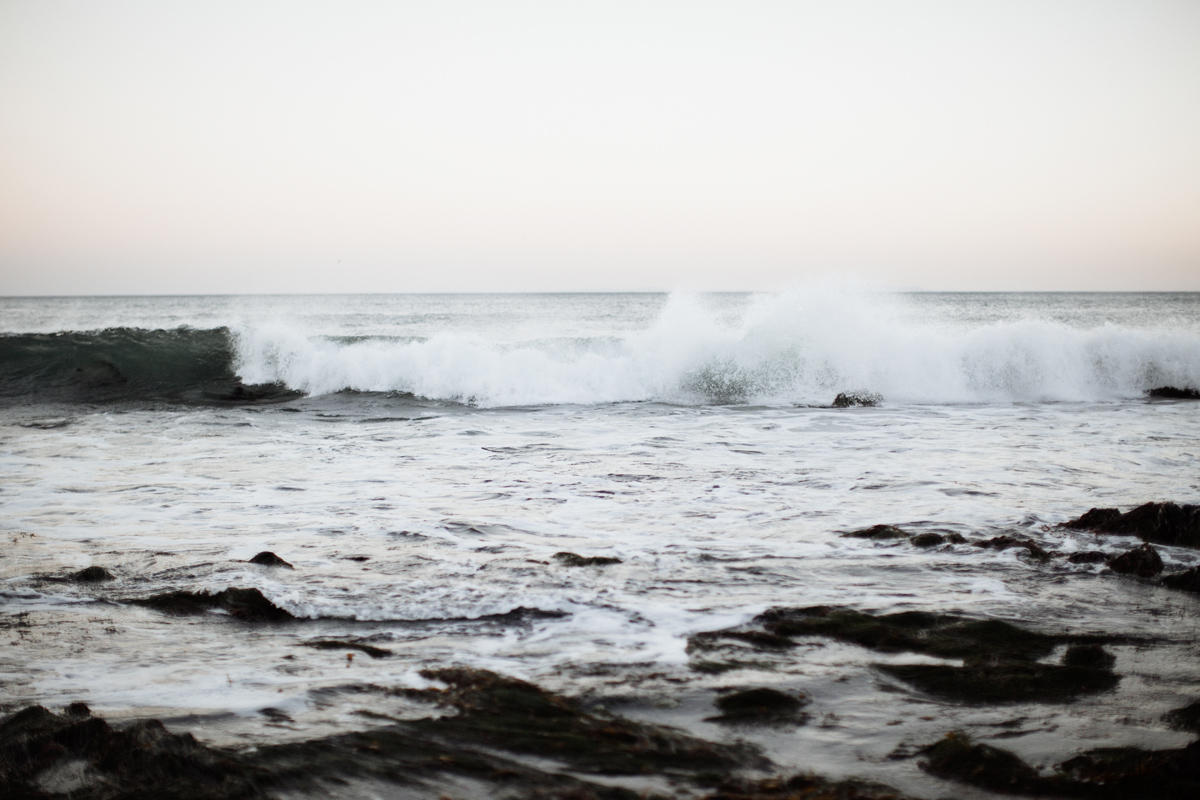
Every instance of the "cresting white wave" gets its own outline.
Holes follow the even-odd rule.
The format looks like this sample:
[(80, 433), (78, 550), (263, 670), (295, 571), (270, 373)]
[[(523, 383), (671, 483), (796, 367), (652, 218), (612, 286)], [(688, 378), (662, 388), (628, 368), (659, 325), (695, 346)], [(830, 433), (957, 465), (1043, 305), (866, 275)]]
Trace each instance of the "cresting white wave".
[(674, 294), (652, 326), (638, 333), (579, 339), (553, 335), (510, 343), (460, 333), (436, 333), (417, 340), (367, 339), (348, 343), (308, 334), (282, 324), (238, 328), (234, 333), (238, 374), (248, 383), (279, 382), (316, 396), (345, 390), (409, 393), (418, 397), (492, 407), (649, 401), (679, 403), (828, 404), (839, 391), (868, 391), (882, 394), (888, 404), (941, 404), (1120, 400), (1138, 397), (1156, 386), (1200, 387), (1200, 333), (1189, 330), (1122, 327), (1110, 324), (1086, 329), (1034, 318), (972, 326), (935, 321), (917, 322), (895, 297), (858, 292), (830, 291), (758, 297), (736, 323), (723, 322), (700, 298)]

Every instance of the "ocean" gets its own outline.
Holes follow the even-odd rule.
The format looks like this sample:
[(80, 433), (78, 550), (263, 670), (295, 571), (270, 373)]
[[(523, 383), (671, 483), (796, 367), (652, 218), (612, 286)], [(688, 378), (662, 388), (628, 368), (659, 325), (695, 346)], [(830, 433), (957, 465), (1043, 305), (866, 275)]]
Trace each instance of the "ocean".
[[(712, 742), (748, 741), (783, 770), (879, 780), (918, 797), (992, 797), (986, 790), (944, 781), (897, 754), (960, 729), (1047, 767), (1094, 747), (1178, 748), (1195, 738), (1163, 722), (1163, 713), (1200, 699), (1199, 597), (1068, 557), (1093, 550), (1116, 556), (1141, 542), (1058, 526), (1095, 506), (1128, 510), (1147, 502), (1200, 503), (1200, 402), (1147, 396), (1156, 387), (1200, 388), (1200, 294), (896, 294), (834, 285), (769, 294), (581, 294), (0, 298), (0, 712), (81, 701), (111, 722), (153, 718), (214, 746), (247, 749), (428, 717), (427, 706), (377, 687), (428, 688), (421, 670), (458, 666), (491, 670), (642, 722), (673, 726)], [(747, 624), (769, 608), (815, 605), (882, 614), (916, 610), (1010, 622), (1040, 632), (1114, 637), (1116, 687), (1063, 703), (951, 703), (880, 672), (880, 664), (938, 661), (810, 636), (796, 650), (715, 666), (688, 637)], [(181, 616), (130, 602), (166, 593), (251, 588), (301, 622), (252, 624), (218, 612)], [(714, 697), (742, 686), (767, 686), (807, 697), (807, 723), (759, 729), (712, 721)], [(933, 547), (841, 535), (879, 523), (950, 539)], [(1158, 546), (1167, 573), (1200, 565), (1200, 550)], [(1051, 556), (974, 545), (1002, 535), (1031, 540)], [(97, 565), (115, 578), (94, 584), (62, 578)], [(271, 551), (294, 568), (249, 563), (259, 551)], [(579, 565), (564, 553), (616, 561)]]

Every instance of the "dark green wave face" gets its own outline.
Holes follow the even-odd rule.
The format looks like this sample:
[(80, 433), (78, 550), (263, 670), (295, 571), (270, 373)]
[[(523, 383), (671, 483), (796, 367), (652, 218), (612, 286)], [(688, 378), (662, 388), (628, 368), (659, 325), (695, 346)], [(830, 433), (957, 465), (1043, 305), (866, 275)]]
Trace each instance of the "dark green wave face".
[(126, 400), (163, 400), (184, 403), (244, 403), (297, 396), (280, 385), (244, 386), (235, 372), (233, 346), (228, 328), (148, 330), (133, 328), (112, 328), (96, 332), (69, 332), (46, 334), (12, 334), (0, 336), (0, 402), (7, 404), (50, 402), (110, 402)]

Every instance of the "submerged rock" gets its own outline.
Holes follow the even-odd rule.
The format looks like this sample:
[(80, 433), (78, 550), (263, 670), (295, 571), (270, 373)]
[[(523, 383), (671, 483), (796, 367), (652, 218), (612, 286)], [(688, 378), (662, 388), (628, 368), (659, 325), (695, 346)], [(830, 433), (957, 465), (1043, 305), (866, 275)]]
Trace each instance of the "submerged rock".
[(914, 536), (909, 539), (910, 543), (917, 547), (926, 548), (937, 546), (948, 543), (953, 544), (961, 544), (966, 543), (967, 539), (960, 534), (953, 532), (943, 534), (935, 532), (926, 532)]
[(282, 567), (290, 569), (294, 569), (293, 565), (278, 556), (270, 551), (263, 551), (248, 560), (251, 563), (271, 567)]
[(879, 524), (870, 527), (841, 534), (841, 538), (860, 538), (874, 540), (886, 540), (908, 538), (909, 534), (897, 527), (889, 525)]
[(728, 779), (720, 783), (713, 794), (705, 795), (701, 800), (906, 800), (906, 796), (901, 794), (891, 787), (877, 783), (853, 780), (832, 781), (813, 775), (797, 775), (789, 778), (772, 778), (754, 781), (743, 778)]
[[(1111, 689), (1120, 679), (1111, 670), (1113, 659), (1092, 640), (1035, 633), (999, 620), (980, 620), (921, 612), (905, 612), (876, 616), (848, 609), (813, 607), (770, 609), (752, 622), (763, 627), (760, 631), (735, 629), (697, 634), (689, 638), (689, 653), (718, 649), (726, 639), (754, 645), (753, 634), (770, 636), (773, 649), (793, 644), (795, 637), (825, 636), (887, 653), (909, 652), (949, 659), (963, 659), (963, 666), (932, 664), (877, 664), (874, 668), (932, 695), (967, 703), (1068, 702), (1081, 695)], [(1073, 644), (1060, 665), (1039, 662), (1060, 644)]]
[(325, 650), (355, 650), (366, 654), (373, 658), (384, 658), (393, 655), (392, 651), (382, 648), (358, 642), (351, 642), (336, 640), (314, 640), (316, 641), (303, 642), (302, 646)]
[(115, 577), (103, 567), (96, 566), (92, 566), (74, 573), (70, 576), (70, 580), (82, 583), (97, 583), (115, 580)]
[(179, 591), (158, 594), (147, 598), (131, 600), (130, 602), (168, 613), (183, 615), (193, 615), (212, 610), (223, 610), (232, 616), (245, 621), (282, 621), (296, 619), (290, 613), (277, 607), (261, 594), (259, 589), (229, 588), (216, 593)]
[(711, 722), (738, 723), (776, 724), (783, 723), (804, 724), (809, 717), (800, 710), (811, 701), (804, 695), (796, 696), (769, 688), (755, 688), (725, 694), (717, 698), (714, 703), (722, 713), (718, 716), (710, 718)]
[(1164, 567), (1162, 560), (1155, 548), (1149, 544), (1144, 544), (1139, 547), (1107, 560), (1107, 566), (1115, 572), (1125, 574), (1131, 574), (1145, 578), (1152, 577), (1161, 573)]
[(1182, 505), (1168, 503), (1147, 503), (1123, 514), (1117, 509), (1091, 509), (1080, 517), (1062, 524), (1063, 528), (1088, 530), (1119, 535), (1136, 535), (1145, 542), (1166, 545), (1200, 548), (1200, 505)]
[(1093, 564), (1106, 562), (1110, 556), (1102, 551), (1084, 551), (1071, 554), (1067, 559), (1069, 563), (1080, 564)]
[(1169, 588), (1197, 593), (1200, 593), (1200, 567), (1194, 567), (1186, 571), (1169, 575), (1163, 576), (1162, 583)]
[(1134, 748), (1114, 748), (1093, 750), (1058, 764), (1056, 774), (1046, 777), (1011, 752), (983, 744), (975, 743), (962, 733), (951, 733), (940, 741), (923, 749), (920, 767), (933, 775), (1008, 794), (1081, 797), (1109, 800), (1188, 800), (1200, 795), (1200, 741), (1180, 749), (1151, 751)]
[(421, 676), (448, 684), (448, 689), (413, 692), (457, 709), (459, 714), (413, 723), (419, 730), (455, 741), (468, 741), (509, 751), (565, 761), (576, 769), (605, 774), (686, 773), (722, 771), (768, 764), (752, 747), (713, 743), (673, 730), (588, 711), (573, 701), (557, 696), (529, 683), (482, 670), (463, 668), (424, 670)]
[(1030, 556), (1040, 561), (1044, 561), (1050, 559), (1050, 554), (1039, 545), (1031, 539), (1003, 535), (986, 540), (973, 542), (974, 546), (982, 548), (1001, 550), (1001, 551), (1013, 548), (1023, 548), (1027, 550)]
[(1185, 387), (1181, 388), (1170, 386), (1164, 386), (1148, 390), (1147, 395), (1154, 398), (1179, 399), (1200, 400), (1200, 393), (1197, 389)]
[(883, 400), (882, 396), (876, 393), (868, 392), (844, 392), (837, 395), (832, 404), (832, 408), (865, 407), (874, 407), (879, 405)]
[(1177, 729), (1200, 733), (1200, 700), (1186, 706), (1167, 712), (1164, 716), (1164, 720)]
[(594, 566), (604, 566), (623, 563), (620, 559), (612, 557), (606, 557), (598, 556), (586, 557), (570, 552), (560, 552), (554, 554), (553, 558), (563, 565), (571, 567)]

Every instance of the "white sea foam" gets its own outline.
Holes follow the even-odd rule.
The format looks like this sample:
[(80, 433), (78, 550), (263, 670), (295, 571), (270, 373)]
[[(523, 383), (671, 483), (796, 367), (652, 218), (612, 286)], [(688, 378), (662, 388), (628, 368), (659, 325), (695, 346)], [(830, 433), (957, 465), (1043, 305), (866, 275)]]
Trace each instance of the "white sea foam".
[(756, 297), (732, 324), (697, 296), (673, 295), (649, 328), (617, 336), (563, 337), (548, 329), (545, 336), (514, 342), (464, 331), (434, 333), (426, 338), (369, 338), (346, 342), (279, 324), (240, 327), (235, 332), (237, 370), (247, 383), (281, 382), (316, 396), (345, 390), (410, 393), (420, 397), (490, 406), (584, 404), (632, 401), (703, 403), (822, 404), (841, 391), (865, 390), (880, 393), (890, 403), (983, 403), (1117, 400), (1136, 397), (1154, 386), (1200, 386), (1200, 333), (1190, 330), (1103, 324), (1086, 328), (1037, 317), (982, 324), (914, 319), (914, 309), (895, 296), (840, 290), (809, 291)]

